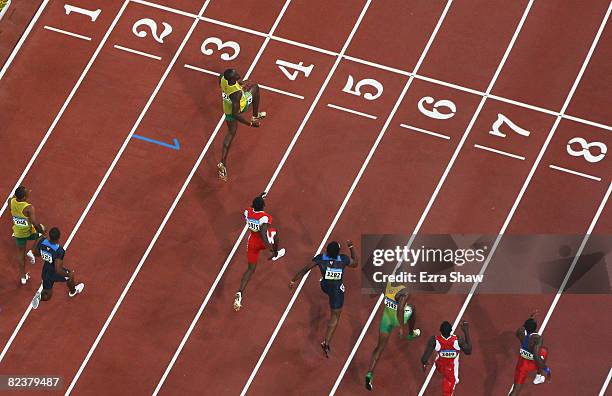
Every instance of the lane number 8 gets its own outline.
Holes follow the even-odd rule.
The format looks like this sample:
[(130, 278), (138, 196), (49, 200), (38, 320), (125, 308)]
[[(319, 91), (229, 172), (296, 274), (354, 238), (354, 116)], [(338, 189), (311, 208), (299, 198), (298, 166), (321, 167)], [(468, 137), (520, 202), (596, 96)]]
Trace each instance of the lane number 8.
[[(607, 147), (604, 143), (600, 142), (588, 142), (584, 139), (580, 137), (574, 137), (568, 141), (566, 148), (568, 153), (569, 154), (575, 157), (583, 157), (587, 161), (591, 163), (595, 163), (601, 161), (605, 156), (607, 152)], [(591, 148), (598, 148), (600, 152), (599, 154), (595, 155), (591, 152)], [(575, 150), (572, 148), (572, 144), (578, 144), (581, 148), (581, 150)]]

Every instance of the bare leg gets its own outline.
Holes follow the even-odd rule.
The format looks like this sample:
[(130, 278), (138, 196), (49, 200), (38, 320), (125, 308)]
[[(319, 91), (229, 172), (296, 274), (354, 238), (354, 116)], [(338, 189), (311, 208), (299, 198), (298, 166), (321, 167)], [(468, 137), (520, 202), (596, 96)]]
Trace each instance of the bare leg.
[(328, 325), (325, 340), (325, 344), (329, 346), (330, 344), (338, 324), (342, 309), (331, 310), (331, 316)]
[(371, 390), (373, 389), (372, 378), (373, 380), (373, 372), (376, 366), (377, 362), (385, 348), (387, 344), (389, 337), (390, 333), (379, 332), (379, 336), (378, 343), (375, 349), (372, 354), (370, 365), (366, 377), (365, 383), (366, 389)]
[(44, 288), (41, 294), (41, 300), (44, 301), (48, 301), (51, 299), (52, 295), (52, 289), (46, 290)]
[(222, 150), (221, 163), (225, 165), (227, 164), (227, 159), (228, 153), (237, 130), (237, 121), (233, 120), (227, 120), (226, 123), (228, 128), (228, 132), (225, 137), (223, 146)]
[(522, 385), (518, 384), (513, 384), (512, 390), (511, 391), (508, 396), (518, 396), (522, 387)]
[(252, 264), (250, 262), (247, 269), (243, 275), (241, 282), (240, 289), (238, 290), (239, 292), (243, 293), (252, 275), (255, 271), (256, 268), (256, 264)]
[(17, 253), (16, 257), (17, 259), (20, 278), (23, 279), (26, 277), (25, 262), (26, 249), (26, 245), (22, 246), (17, 246)]

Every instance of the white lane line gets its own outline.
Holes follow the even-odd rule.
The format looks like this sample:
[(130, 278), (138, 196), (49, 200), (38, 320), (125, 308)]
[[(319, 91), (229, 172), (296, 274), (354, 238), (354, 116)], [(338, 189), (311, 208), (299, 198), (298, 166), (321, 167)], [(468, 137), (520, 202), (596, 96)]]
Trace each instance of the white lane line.
[(571, 174), (579, 176), (597, 181), (603, 180), (599, 177), (594, 176), (576, 171), (566, 168), (550, 164), (549, 167), (553, 169)]
[(302, 48), (308, 49), (317, 52), (336, 57), (340, 56), (340, 54), (333, 51), (328, 50), (314, 46), (288, 39), (275, 36), (271, 36), (272, 40), (288, 44)]
[(220, 73), (219, 73), (205, 69), (194, 66), (193, 65), (185, 64), (184, 67), (192, 70), (212, 75), (216, 77), (219, 77)]
[(131, 0), (131, 2), (143, 5), (173, 13), (191, 18), (198, 18), (198, 15), (180, 10), (178, 9), (162, 5), (144, 0)]
[(506, 103), (525, 108), (539, 112), (558, 117), (559, 113), (551, 110), (539, 107), (518, 101), (502, 97), (495, 95), (488, 95), (491, 99)]
[(377, 117), (372, 115), (354, 110), (340, 106), (332, 104), (327, 104), (328, 107), (360, 116), (371, 119), (377, 119)]
[[(527, 178), (508, 215), (506, 220), (491, 249), (480, 272), (481, 276), (485, 272), (493, 255), (519, 204), (549, 144), (552, 139), (565, 111), (569, 104), (584, 72), (595, 49), (612, 10), (612, 1), (609, 6), (598, 31), (580, 70), (559, 114), (549, 133)], [(456, 329), (468, 306), (478, 286), (478, 283), (474, 283), (453, 324), (453, 330)], [(422, 396), (430, 382), (435, 370), (432, 366), (418, 396)], [(524, 14), (519, 27), (523, 24), (526, 14)], [(533, 0), (531, 0), (527, 9), (531, 8)]]
[(578, 261), (600, 217), (612, 191), (612, 183), (610, 183), (598, 209), (595, 214), (579, 248), (569, 268), (559, 289), (556, 294), (554, 299), (540, 327), (539, 334), (543, 334), (544, 331), (560, 299), (563, 292), (564, 292), (570, 277), (573, 272)]
[(466, 92), (481, 96), (487, 96), (484, 92), (470, 88), (451, 83), (440, 80), (425, 76), (419, 75), (415, 75), (416, 79), (433, 83), (439, 85), (447, 87)]
[(90, 37), (78, 34), (68, 31), (46, 25), (45, 24), (44, 29), (48, 30), (62, 34), (70, 36), (84, 40), (90, 41), (93, 39)]
[(49, 0), (43, 0), (37, 11), (31, 20), (26, 29), (22, 35), (14, 48), (0, 71), (0, 80), (2, 79), (14, 59), (26, 40), (37, 21), (49, 2)]
[(487, 151), (491, 152), (505, 156), (512, 158), (521, 160), (525, 160), (525, 157), (510, 153), (500, 150), (481, 145), (475, 143), (474, 147)]
[(251, 29), (240, 26), (225, 22), (210, 18), (206, 17), (200, 17), (201, 20), (213, 24), (229, 28), (247, 33), (255, 35), (261, 37), (269, 37), (266, 33), (261, 32)]
[(3, 17), (9, 8), (11, 4), (11, 0), (8, 0), (4, 5), (2, 9), (0, 11), (0, 19), (1, 21)]
[(351, 56), (345, 55), (342, 57), (347, 60), (352, 61), (356, 63), (363, 64), (371, 67), (388, 71), (398, 74), (406, 76), (410, 76), (411, 74), (410, 72), (384, 65), (369, 61), (359, 58)]
[(157, 60), (161, 60), (162, 58), (158, 56), (148, 53), (136, 50), (130, 48), (117, 45), (114, 45), (114, 48), (138, 55)]
[(412, 130), (429, 135), (440, 138), (448, 140), (452, 139), (450, 137), (450, 136), (419, 128), (405, 124), (400, 124), (400, 127)]
[(607, 377), (604, 382), (598, 396), (605, 396), (606, 394), (607, 389), (612, 378), (612, 367), (611, 367), (607, 376)]
[(581, 118), (565, 114), (564, 113), (563, 118), (574, 121), (579, 123), (583, 123), (592, 126), (608, 130), (608, 131), (612, 131), (612, 126), (607, 125), (588, 120)]
[(277, 93), (303, 100), (305, 96), (300, 95), (290, 92), (271, 87), (266, 85), (260, 84), (258, 84), (260, 88), (266, 90)]
[[(15, 186), (11, 192), (20, 186), (29, 170), (41, 151), (53, 131), (59, 120), (71, 101), (94, 62), (128, 4), (130, 0), (126, 0), (108, 29), (75, 85), (52, 123), (20, 177)], [(0, 354), (0, 362), (2, 361), (15, 338), (19, 332), (30, 312), (32, 308), (29, 303), (27, 308)], [(7, 206), (8, 198), (4, 202), (0, 212), (0, 216), (3, 214)], [(64, 245), (68, 248), (68, 242)], [(42, 291), (42, 285), (38, 290)]]

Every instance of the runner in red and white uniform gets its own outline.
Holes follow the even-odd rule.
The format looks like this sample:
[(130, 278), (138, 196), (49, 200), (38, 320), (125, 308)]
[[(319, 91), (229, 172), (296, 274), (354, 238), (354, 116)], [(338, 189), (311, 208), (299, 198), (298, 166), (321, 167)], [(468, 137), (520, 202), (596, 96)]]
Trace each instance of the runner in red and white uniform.
[(433, 336), (429, 339), (427, 347), (422, 357), (423, 370), (426, 371), (429, 364), (429, 359), (434, 350), (437, 354), (435, 360), (435, 366), (437, 371), (443, 375), (443, 396), (449, 396), (453, 395), (455, 387), (459, 382), (459, 355), (462, 350), (466, 355), (470, 355), (472, 351), (472, 347), (468, 330), (468, 322), (461, 322), (461, 328), (464, 332), (465, 338), (452, 334), (452, 325), (446, 321), (440, 325), (440, 335)]
[[(543, 383), (547, 378), (550, 382), (551, 375), (551, 371), (546, 365), (546, 361), (548, 354), (547, 348), (543, 346), (543, 339), (541, 335), (536, 333), (537, 325), (534, 317), (537, 313), (537, 310), (525, 321), (523, 327), (516, 330), (516, 335), (521, 344), (518, 360), (515, 370), (514, 384), (508, 396), (515, 396), (519, 395), (521, 389), (524, 384), (527, 377), (530, 373), (537, 372), (536, 376), (533, 382), (535, 385)], [(538, 350), (538, 354), (533, 352)]]
[(249, 233), (247, 247), (247, 260), (248, 266), (242, 278), (240, 288), (236, 293), (233, 306), (236, 311), (240, 310), (242, 306), (242, 300), (244, 291), (250, 279), (256, 268), (260, 252), (265, 249), (269, 249), (273, 255), (268, 259), (275, 261), (285, 255), (285, 249), (278, 249), (279, 240), (277, 230), (271, 227), (273, 217), (264, 211), (265, 205), (265, 192), (254, 199), (250, 208), (245, 209), (244, 214)]

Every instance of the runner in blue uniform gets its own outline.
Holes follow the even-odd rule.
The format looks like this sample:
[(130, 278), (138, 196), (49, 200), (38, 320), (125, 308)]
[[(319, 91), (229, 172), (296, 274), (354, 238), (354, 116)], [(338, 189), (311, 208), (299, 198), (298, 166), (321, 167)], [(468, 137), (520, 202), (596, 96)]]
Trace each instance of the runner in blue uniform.
[(75, 285), (74, 275), (73, 271), (63, 266), (65, 251), (59, 243), (60, 239), (60, 230), (54, 226), (49, 232), (49, 237), (39, 241), (33, 250), (34, 255), (42, 258), (43, 262), (42, 275), (41, 273), (42, 283), (42, 292), (38, 292), (32, 301), (32, 308), (37, 309), (41, 301), (47, 301), (51, 299), (52, 295), (52, 289), (55, 282), (65, 282), (67, 285), (69, 297), (73, 297), (82, 292), (85, 284), (81, 283)]
[(345, 287), (343, 283), (344, 270), (346, 266), (353, 268), (358, 267), (358, 261), (355, 254), (352, 242), (347, 240), (347, 246), (350, 251), (350, 257), (340, 253), (341, 248), (338, 242), (334, 241), (329, 243), (326, 249), (326, 254), (319, 254), (314, 257), (311, 262), (299, 271), (290, 282), (289, 287), (293, 288), (294, 284), (311, 269), (315, 266), (319, 267), (321, 273), (320, 286), (322, 290), (328, 297), (331, 310), (331, 315), (328, 325), (325, 339), (321, 342), (321, 346), (327, 358), (329, 357), (330, 347), (330, 343), (338, 323), (344, 302), (344, 297)]

